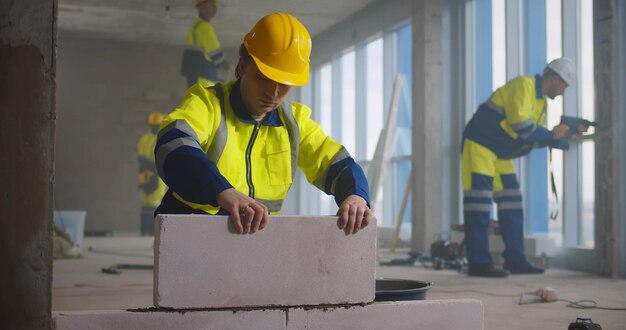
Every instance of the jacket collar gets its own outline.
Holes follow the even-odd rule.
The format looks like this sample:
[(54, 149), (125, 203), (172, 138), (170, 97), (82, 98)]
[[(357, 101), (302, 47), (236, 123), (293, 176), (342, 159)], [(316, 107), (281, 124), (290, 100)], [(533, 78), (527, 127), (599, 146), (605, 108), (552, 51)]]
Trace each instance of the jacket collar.
[(543, 94), (542, 93), (541, 77), (538, 73), (536, 76), (535, 74), (535, 80), (536, 98), (539, 99), (544, 98)]
[[(235, 114), (240, 121), (251, 124), (255, 124), (256, 122), (252, 116), (248, 112), (245, 107), (241, 94), (240, 87), (240, 80), (237, 80), (233, 86), (230, 95), (230, 100), (231, 106)], [(277, 109), (273, 109), (272, 111), (268, 113), (264, 119), (262, 120), (261, 125), (270, 126), (284, 126), (281, 120)]]

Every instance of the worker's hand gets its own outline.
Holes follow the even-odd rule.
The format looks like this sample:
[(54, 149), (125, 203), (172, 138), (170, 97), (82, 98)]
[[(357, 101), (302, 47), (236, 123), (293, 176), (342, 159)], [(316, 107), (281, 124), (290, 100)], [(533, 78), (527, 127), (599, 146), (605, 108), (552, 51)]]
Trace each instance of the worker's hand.
[(578, 125), (577, 130), (577, 132), (572, 136), (574, 139), (578, 139), (578, 138), (582, 137), (583, 133), (587, 132), (589, 128), (589, 126), (582, 125)]
[(555, 126), (552, 131), (554, 135), (554, 140), (560, 140), (564, 138), (568, 133), (569, 132), (569, 128), (567, 125), (563, 124), (558, 124), (560, 125)]
[(245, 195), (233, 188), (231, 188), (221, 192), (217, 197), (217, 201), (219, 205), (230, 213), (229, 219), (239, 233), (253, 233), (264, 228), (268, 221), (269, 215), (269, 211), (267, 207), (252, 198)]
[(337, 213), (339, 217), (338, 224), (340, 228), (344, 230), (347, 235), (356, 233), (367, 226), (371, 221), (373, 214), (367, 204), (366, 200), (357, 195), (349, 195), (342, 203)]

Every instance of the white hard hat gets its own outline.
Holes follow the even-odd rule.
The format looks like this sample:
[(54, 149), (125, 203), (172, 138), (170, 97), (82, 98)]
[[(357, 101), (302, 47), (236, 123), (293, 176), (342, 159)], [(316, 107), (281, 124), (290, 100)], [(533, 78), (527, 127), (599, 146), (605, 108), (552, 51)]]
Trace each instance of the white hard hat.
[(566, 57), (562, 57), (552, 61), (548, 64), (548, 68), (552, 70), (562, 78), (568, 86), (573, 84), (576, 79), (576, 71), (574, 62), (570, 59)]

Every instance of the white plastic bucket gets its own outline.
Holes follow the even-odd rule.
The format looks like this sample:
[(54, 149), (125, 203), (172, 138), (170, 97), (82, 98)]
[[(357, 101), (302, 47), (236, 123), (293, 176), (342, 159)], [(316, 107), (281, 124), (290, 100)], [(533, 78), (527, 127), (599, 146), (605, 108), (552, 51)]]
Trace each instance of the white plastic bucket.
[(86, 211), (73, 211), (66, 210), (62, 211), (53, 211), (53, 221), (55, 225), (68, 234), (74, 243), (74, 248), (81, 252), (84, 234), (84, 228), (86, 213)]

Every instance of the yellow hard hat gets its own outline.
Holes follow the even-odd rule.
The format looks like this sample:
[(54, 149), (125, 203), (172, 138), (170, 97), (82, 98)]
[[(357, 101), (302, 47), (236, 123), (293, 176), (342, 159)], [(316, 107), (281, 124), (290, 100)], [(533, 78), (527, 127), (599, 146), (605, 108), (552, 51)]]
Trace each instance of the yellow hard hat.
[(209, 1), (215, 4), (215, 5), (219, 5), (219, 0), (195, 0), (195, 6), (197, 7), (203, 3), (207, 1)]
[(259, 20), (249, 33), (244, 38), (244, 45), (262, 73), (271, 80), (290, 86), (303, 86), (309, 81), (310, 57), (312, 44), (310, 35), (306, 27), (293, 16), (287, 13), (274, 13), (265, 16)]
[(151, 125), (160, 125), (163, 119), (163, 114), (159, 112), (153, 112), (148, 115), (147, 123)]

